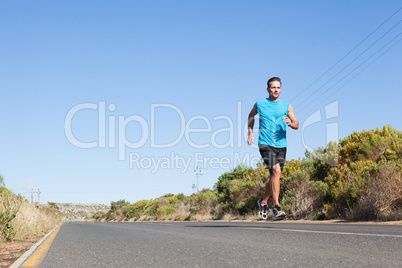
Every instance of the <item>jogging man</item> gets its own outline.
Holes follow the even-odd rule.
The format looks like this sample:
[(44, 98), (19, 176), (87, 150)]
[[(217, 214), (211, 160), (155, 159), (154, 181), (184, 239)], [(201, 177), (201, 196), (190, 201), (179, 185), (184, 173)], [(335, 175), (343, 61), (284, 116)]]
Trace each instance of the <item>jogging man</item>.
[(285, 213), (281, 209), (279, 205), (280, 177), (285, 163), (287, 146), (286, 135), (286, 126), (296, 130), (298, 129), (299, 123), (295, 115), (291, 104), (287, 101), (279, 99), (282, 84), (280, 78), (273, 77), (268, 80), (267, 84), (268, 98), (256, 102), (249, 115), (248, 120), (248, 139), (247, 141), (249, 145), (253, 144), (253, 136), (254, 118), (257, 113), (260, 115), (259, 120), (259, 135), (258, 144), (260, 153), (267, 167), (271, 171), (265, 187), (265, 194), (263, 199), (258, 200), (258, 204), (260, 211), (260, 217), (266, 220), (268, 208), (268, 199), (272, 196), (274, 208), (273, 209), (273, 218), (281, 218), (285, 217)]

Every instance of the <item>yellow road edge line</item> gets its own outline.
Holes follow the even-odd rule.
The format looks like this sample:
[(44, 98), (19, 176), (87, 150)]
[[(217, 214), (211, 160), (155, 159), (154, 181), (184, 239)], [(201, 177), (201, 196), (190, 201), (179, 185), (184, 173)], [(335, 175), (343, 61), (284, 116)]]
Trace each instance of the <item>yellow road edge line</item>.
[(56, 236), (61, 227), (60, 225), (40, 246), (36, 249), (32, 255), (28, 257), (28, 259), (19, 267), (36, 267), (40, 265), (47, 253), (47, 252)]

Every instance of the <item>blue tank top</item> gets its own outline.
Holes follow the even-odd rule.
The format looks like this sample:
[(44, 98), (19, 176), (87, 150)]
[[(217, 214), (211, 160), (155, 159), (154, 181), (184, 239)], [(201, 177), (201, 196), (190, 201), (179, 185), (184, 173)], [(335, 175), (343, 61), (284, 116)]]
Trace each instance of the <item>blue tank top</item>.
[(260, 116), (259, 121), (259, 136), (258, 145), (267, 145), (272, 146), (278, 148), (282, 148), (287, 147), (286, 134), (286, 124), (283, 120), (285, 115), (287, 116), (290, 102), (280, 99), (275, 102), (270, 101), (269, 98), (257, 101), (257, 110)]

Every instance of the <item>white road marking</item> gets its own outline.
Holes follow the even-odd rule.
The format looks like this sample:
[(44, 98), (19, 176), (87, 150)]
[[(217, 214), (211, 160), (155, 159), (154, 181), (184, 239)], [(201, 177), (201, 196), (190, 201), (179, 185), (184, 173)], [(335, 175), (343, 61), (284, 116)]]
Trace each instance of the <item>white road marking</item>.
[[(256, 230), (277, 231), (284, 231), (291, 232), (308, 233), (327, 234), (346, 235), (367, 236), (378, 237), (387, 237), (402, 238), (402, 235), (379, 234), (361, 233), (339, 232), (317, 231), (311, 230), (289, 229), (272, 228), (256, 227), (250, 227), (234, 226), (232, 227), (251, 230)], [(180, 224), (180, 222), (173, 223), (151, 222), (136, 222), (140, 224), (159, 225), (164, 225), (175, 226), (179, 227), (186, 226), (186, 224)], [(185, 222), (190, 224), (193, 222)], [(126, 228), (119, 226), (119, 228)], [(203, 227), (201, 224), (199, 227)], [(127, 228), (127, 229), (131, 229), (132, 228)], [(113, 226), (116, 227), (118, 226)]]
[(270, 229), (257, 227), (252, 227), (250, 228), (246, 228), (244, 229), (255, 230), (260, 230), (279, 231), (298, 232), (305, 233), (309, 233), (328, 234), (347, 235), (369, 236), (384, 237), (391, 237), (402, 238), (402, 235), (398, 235), (380, 234), (360, 233), (337, 232), (318, 231), (308, 230), (288, 229), (282, 229), (274, 228)]

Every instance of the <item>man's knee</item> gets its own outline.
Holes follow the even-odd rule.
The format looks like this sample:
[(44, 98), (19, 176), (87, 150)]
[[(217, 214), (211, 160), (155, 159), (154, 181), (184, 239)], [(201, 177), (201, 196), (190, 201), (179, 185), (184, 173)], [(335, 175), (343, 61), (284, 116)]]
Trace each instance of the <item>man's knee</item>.
[(281, 168), (279, 163), (277, 164), (276, 164), (272, 167), (270, 171), (275, 175), (281, 174)]

